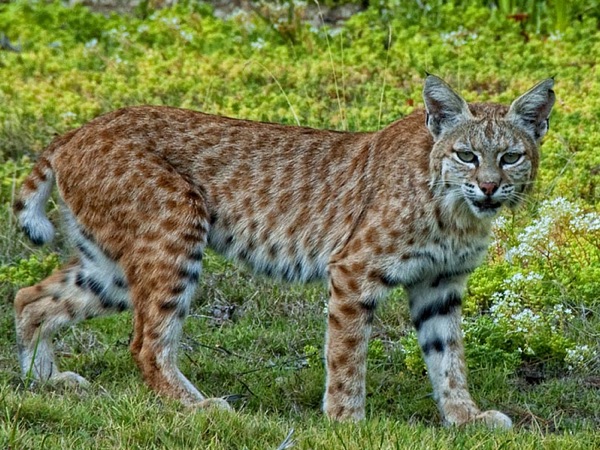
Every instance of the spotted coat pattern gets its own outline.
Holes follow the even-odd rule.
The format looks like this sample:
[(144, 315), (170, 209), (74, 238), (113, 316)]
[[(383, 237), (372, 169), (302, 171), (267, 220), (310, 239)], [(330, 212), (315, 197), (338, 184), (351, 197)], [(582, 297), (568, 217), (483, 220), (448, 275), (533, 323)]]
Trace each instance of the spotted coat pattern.
[(469, 105), (438, 77), (427, 76), (424, 90), (425, 108), (374, 133), (337, 132), (239, 120), (168, 107), (129, 107), (106, 114), (54, 140), (41, 156), (23, 185), (15, 210), (24, 231), (35, 244), (51, 240), (54, 230), (43, 209), (54, 184), (58, 185), (64, 216), (78, 257), (38, 285), (18, 291), (15, 301), (17, 339), (22, 371), (42, 380), (54, 379), (86, 384), (79, 374), (59, 371), (52, 347), (52, 334), (63, 326), (93, 317), (133, 308), (134, 332), (130, 350), (146, 381), (156, 392), (178, 399), (189, 406), (227, 405), (222, 399), (206, 399), (177, 368), (177, 351), (182, 325), (201, 274), (203, 251), (208, 246), (269, 276), (290, 281), (327, 280), (330, 292), (327, 322), (325, 413), (336, 420), (364, 418), (367, 345), (376, 306), (389, 290), (402, 285), (408, 293), (410, 310), (444, 422), (454, 425), (480, 419), (493, 426), (510, 426), (510, 419), (496, 411), (481, 412), (468, 394), (460, 322), (461, 301), (468, 275), (481, 263), (487, 246), (491, 220), (501, 205), (515, 206), (532, 183), (538, 164), (538, 144), (547, 128), (547, 120), (553, 102), (552, 79), (539, 84), (508, 107), (490, 104)]

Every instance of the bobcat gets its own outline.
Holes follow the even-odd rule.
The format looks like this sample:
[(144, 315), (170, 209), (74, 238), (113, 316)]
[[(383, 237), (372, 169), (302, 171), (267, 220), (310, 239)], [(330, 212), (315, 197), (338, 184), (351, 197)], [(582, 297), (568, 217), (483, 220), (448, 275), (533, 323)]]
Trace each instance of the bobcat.
[(234, 119), (167, 107), (130, 107), (111, 112), (55, 139), (43, 153), (24, 183), (15, 210), (25, 233), (36, 245), (50, 241), (54, 230), (43, 209), (56, 179), (68, 230), (79, 255), (76, 259), (33, 287), (21, 289), (15, 297), (16, 329), (21, 369), (39, 379), (87, 384), (79, 374), (58, 371), (52, 348), (52, 334), (61, 327), (92, 317), (133, 309), (134, 329), (131, 352), (145, 380), (155, 391), (195, 407), (228, 406), (226, 400), (205, 398), (177, 368), (177, 352), (182, 326), (201, 272), (204, 247), (208, 246), (263, 273), (280, 279), (305, 282), (327, 278), (330, 294), (325, 352), (327, 373), (323, 409), (330, 418), (358, 420), (364, 418), (367, 346), (376, 304), (392, 287), (403, 286), (408, 294), (411, 318), (416, 330), (442, 418), (447, 425), (481, 421), (492, 427), (511, 427), (511, 419), (496, 410), (481, 412), (468, 393), (461, 329), (461, 300), (468, 275), (480, 264), (485, 254), (492, 220), (504, 204), (513, 209), (532, 185), (538, 166), (540, 141), (548, 129), (548, 119), (555, 99), (552, 78), (542, 81), (507, 107), (495, 104), (468, 104), (441, 79), (429, 74), (424, 81), (424, 108), (374, 133), (338, 132)]

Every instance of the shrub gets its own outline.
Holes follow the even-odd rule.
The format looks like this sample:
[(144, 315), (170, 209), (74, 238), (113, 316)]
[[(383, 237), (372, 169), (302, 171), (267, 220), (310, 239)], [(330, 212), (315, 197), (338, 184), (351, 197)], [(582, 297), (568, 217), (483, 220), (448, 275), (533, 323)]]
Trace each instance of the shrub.
[(33, 255), (26, 259), (22, 259), (11, 265), (4, 266), (0, 266), (0, 283), (9, 283), (14, 286), (19, 287), (32, 285), (36, 283), (40, 280), (48, 276), (59, 264), (59, 257), (55, 254), (50, 254), (41, 258)]

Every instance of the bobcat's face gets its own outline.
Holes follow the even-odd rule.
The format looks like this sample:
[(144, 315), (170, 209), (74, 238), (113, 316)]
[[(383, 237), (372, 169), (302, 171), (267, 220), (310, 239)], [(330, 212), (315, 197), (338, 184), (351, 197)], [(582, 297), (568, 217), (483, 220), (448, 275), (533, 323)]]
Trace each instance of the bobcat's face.
[(455, 201), (464, 202), (477, 218), (490, 218), (497, 214), (503, 205), (513, 208), (519, 204), (523, 194), (531, 184), (537, 165), (537, 150), (528, 142), (526, 137), (501, 120), (490, 119), (478, 121), (459, 128), (456, 133), (444, 140), (444, 148), (439, 175), (448, 195)]
[(430, 157), (431, 185), (435, 192), (443, 198), (448, 207), (462, 211), (467, 210), (480, 219), (491, 218), (505, 205), (512, 208), (518, 205), (524, 194), (530, 187), (536, 175), (539, 158), (539, 143), (548, 130), (550, 113), (555, 100), (552, 79), (544, 80), (514, 101), (509, 108), (493, 104), (480, 104), (470, 105), (439, 78), (428, 77), (424, 91), (424, 98), (426, 106), (426, 124), (434, 140), (434, 144)]

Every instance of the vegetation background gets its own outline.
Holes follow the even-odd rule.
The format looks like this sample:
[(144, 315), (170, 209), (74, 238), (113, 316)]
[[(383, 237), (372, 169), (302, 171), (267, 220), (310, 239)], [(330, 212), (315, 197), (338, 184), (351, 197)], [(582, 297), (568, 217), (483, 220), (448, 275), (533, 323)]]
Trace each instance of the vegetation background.
[[(302, 2), (289, 0), (278, 2), (234, 2), (226, 7), (190, 1), (94, 2), (88, 6), (66, 2), (16, 1), (0, 5), (0, 448), (137, 448), (276, 449), (293, 428), (295, 448), (317, 449), (460, 448), (600, 448), (600, 151), (600, 2), (596, 0), (401, 1), (395, 0)], [(463, 310), (472, 392), (483, 408), (498, 408), (514, 418), (515, 430), (497, 433), (476, 426), (459, 429), (442, 429), (401, 289), (379, 310), (369, 351), (368, 420), (360, 424), (330, 424), (319, 411), (324, 381), (322, 354), (326, 296), (324, 287), (273, 284), (210, 254), (205, 261), (205, 272), (181, 346), (182, 370), (209, 395), (238, 394), (235, 413), (213, 411), (191, 412), (147, 390), (127, 350), (131, 334), (131, 314), (95, 320), (64, 330), (56, 346), (62, 368), (80, 373), (93, 383), (85, 393), (59, 386), (33, 385), (19, 375), (13, 326), (12, 300), (18, 288), (35, 283), (68, 258), (67, 236), (60, 234), (51, 245), (35, 249), (19, 232), (10, 211), (15, 192), (39, 151), (55, 136), (117, 107), (139, 104), (166, 104), (236, 117), (343, 130), (375, 130), (421, 106), (421, 89), (425, 70), (442, 76), (470, 101), (509, 102), (540, 79), (555, 76), (558, 100), (543, 147), (542, 168), (532, 197), (521, 211), (504, 215), (497, 221), (488, 260), (472, 277)], [(335, 19), (348, 11), (357, 12), (341, 23)], [(55, 201), (48, 214), (58, 221)]]

